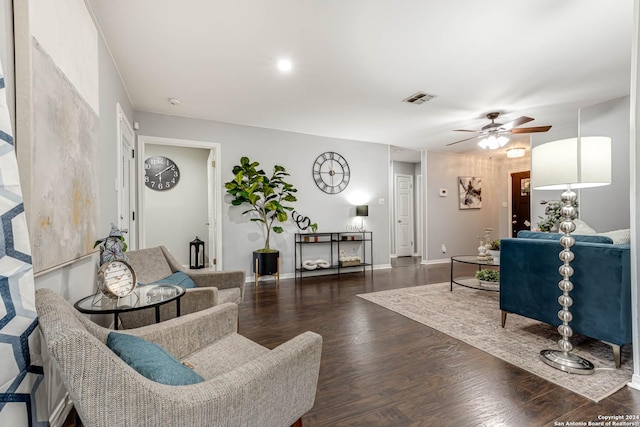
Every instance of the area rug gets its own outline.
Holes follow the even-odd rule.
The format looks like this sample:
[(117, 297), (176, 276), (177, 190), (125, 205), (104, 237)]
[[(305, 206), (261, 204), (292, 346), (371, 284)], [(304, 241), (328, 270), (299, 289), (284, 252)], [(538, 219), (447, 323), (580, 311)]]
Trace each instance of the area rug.
[(593, 375), (568, 374), (547, 365), (539, 359), (540, 349), (557, 349), (557, 341), (560, 337), (555, 327), (514, 314), (508, 314), (505, 329), (500, 324), (499, 293), (455, 286), (451, 293), (448, 282), (357, 295), (362, 298), (451, 336), (578, 394), (597, 402), (607, 397), (622, 388), (630, 381), (633, 371), (631, 346), (623, 347), (621, 369), (615, 369), (611, 347), (599, 341), (576, 335), (570, 339), (574, 346), (573, 352), (591, 361), (596, 367)]

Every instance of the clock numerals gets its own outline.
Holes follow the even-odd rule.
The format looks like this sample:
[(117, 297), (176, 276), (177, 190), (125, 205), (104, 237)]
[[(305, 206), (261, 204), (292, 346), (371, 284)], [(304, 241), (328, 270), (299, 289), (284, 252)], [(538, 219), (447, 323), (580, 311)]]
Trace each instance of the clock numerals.
[(180, 177), (180, 172), (178, 166), (169, 158), (162, 156), (154, 156), (146, 159), (144, 167), (145, 171), (145, 184), (148, 188), (159, 191), (165, 191), (173, 188), (178, 184)]

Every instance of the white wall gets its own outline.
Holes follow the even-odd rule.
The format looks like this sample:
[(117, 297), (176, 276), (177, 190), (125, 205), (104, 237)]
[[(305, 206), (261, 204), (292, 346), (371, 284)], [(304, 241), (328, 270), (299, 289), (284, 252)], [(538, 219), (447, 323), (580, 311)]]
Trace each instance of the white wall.
[(166, 246), (181, 264), (189, 265), (189, 243), (197, 236), (205, 242), (205, 249), (208, 245), (208, 231), (207, 222), (208, 210), (207, 161), (210, 150), (198, 148), (151, 144), (145, 144), (145, 158), (153, 156), (165, 156), (174, 161), (180, 170), (180, 180), (174, 188), (166, 191), (156, 191), (144, 186), (144, 223), (145, 247), (152, 247), (162, 245)]
[[(290, 174), (289, 181), (298, 189), (296, 210), (319, 225), (318, 231), (346, 231), (346, 226), (355, 222), (355, 204), (369, 204), (369, 215), (366, 220), (368, 230), (373, 232), (374, 244), (374, 265), (389, 265), (389, 166), (388, 145), (352, 141), (196, 119), (136, 111), (133, 119), (140, 124), (139, 133), (143, 135), (183, 139), (210, 141), (221, 144), (222, 182), (232, 179), (232, 169), (244, 155), (257, 162), (269, 175), (275, 163), (284, 166)], [(238, 269), (247, 271), (247, 276), (252, 276), (251, 251), (264, 247), (264, 236), (260, 227), (241, 214), (247, 208), (231, 206), (228, 194), (223, 200), (222, 231), (222, 269), (227, 270)], [(344, 156), (351, 168), (351, 180), (346, 190), (336, 195), (326, 194), (316, 187), (312, 177), (312, 166), (316, 157), (326, 151), (335, 151)], [(272, 247), (281, 251), (281, 274), (294, 274), (294, 233), (298, 230), (291, 221), (285, 227), (285, 233), (271, 236)], [(383, 199), (384, 204), (379, 204), (378, 199)], [(224, 191), (220, 182), (220, 190)]]
[[(499, 198), (497, 194), (494, 161), (487, 157), (435, 152), (426, 152), (427, 183), (426, 188), (426, 218), (427, 254), (424, 258), (428, 261), (442, 260), (454, 255), (469, 255), (476, 254), (479, 243), (478, 237), (484, 234), (483, 228), (493, 228), (493, 236), (497, 237), (498, 227), (498, 214)], [(459, 176), (473, 176), (482, 178), (482, 209), (459, 210), (458, 181)], [(447, 197), (440, 197), (439, 189), (449, 190)], [(444, 243), (448, 252), (442, 254), (441, 247)]]

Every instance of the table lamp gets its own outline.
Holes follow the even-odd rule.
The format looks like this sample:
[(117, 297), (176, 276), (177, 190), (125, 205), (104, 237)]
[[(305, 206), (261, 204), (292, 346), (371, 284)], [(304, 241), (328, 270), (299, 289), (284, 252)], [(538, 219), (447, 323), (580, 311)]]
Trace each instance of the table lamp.
[(364, 217), (368, 216), (368, 205), (359, 205), (357, 206), (356, 207), (356, 216), (361, 217), (361, 231), (364, 231)]
[(573, 303), (570, 293), (574, 286), (570, 279), (574, 272), (573, 268), (570, 264), (574, 257), (571, 247), (575, 244), (575, 238), (570, 235), (576, 227), (573, 221), (577, 216), (577, 211), (572, 205), (577, 197), (573, 189), (578, 189), (608, 185), (611, 181), (611, 139), (607, 137), (580, 137), (553, 141), (532, 148), (532, 166), (531, 183), (533, 188), (539, 190), (565, 190), (560, 198), (564, 204), (561, 211), (562, 219), (558, 229), (565, 235), (559, 239), (563, 249), (558, 256), (563, 263), (558, 270), (563, 279), (557, 284), (563, 294), (557, 299), (562, 308), (558, 313), (561, 324), (558, 328), (561, 338), (558, 342), (559, 350), (546, 349), (540, 352), (541, 359), (549, 365), (566, 372), (578, 374), (592, 374), (595, 366), (589, 361), (570, 352), (574, 348), (569, 340), (573, 333), (569, 324), (572, 318), (569, 308)]

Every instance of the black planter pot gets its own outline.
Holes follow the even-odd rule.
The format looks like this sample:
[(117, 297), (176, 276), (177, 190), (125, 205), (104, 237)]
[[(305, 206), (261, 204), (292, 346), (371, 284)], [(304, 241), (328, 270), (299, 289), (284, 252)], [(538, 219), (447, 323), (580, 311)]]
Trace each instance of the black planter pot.
[(256, 259), (257, 261), (257, 272), (259, 276), (266, 275), (272, 275), (278, 273), (278, 264), (279, 252), (265, 252), (253, 251), (253, 269), (256, 274)]

